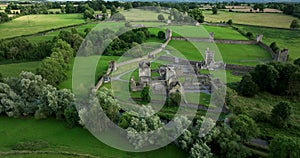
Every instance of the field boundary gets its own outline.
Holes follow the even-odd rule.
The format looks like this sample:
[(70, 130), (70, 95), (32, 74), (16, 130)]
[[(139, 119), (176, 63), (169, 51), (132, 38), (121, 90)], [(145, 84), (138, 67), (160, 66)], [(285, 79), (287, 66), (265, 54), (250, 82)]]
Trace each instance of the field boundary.
[(88, 154), (82, 154), (73, 152), (63, 151), (26, 151), (28, 150), (23, 151), (19, 151), (13, 150), (15, 151), (1, 152), (0, 151), (0, 156), (18, 155), (33, 154), (48, 154), (61, 155), (74, 156), (78, 157), (93, 158), (101, 158), (98, 156), (96, 156)]
[(5, 38), (1, 38), (1, 40), (11, 40), (22, 37), (26, 37), (39, 36), (44, 36), (46, 33), (59, 30), (73, 27), (81, 26), (86, 24), (90, 24), (86, 22), (83, 23), (77, 24), (65, 26), (56, 28), (54, 28), (42, 31), (35, 33), (23, 35), (11, 37)]
[(220, 39), (214, 39), (213, 41), (208, 38), (204, 38), (190, 37), (172, 37), (172, 40), (188, 41), (197, 42), (209, 42), (213, 43), (213, 42), (217, 43), (230, 44), (243, 44), (252, 45), (257, 44), (257, 41), (253, 40), (236, 40)]

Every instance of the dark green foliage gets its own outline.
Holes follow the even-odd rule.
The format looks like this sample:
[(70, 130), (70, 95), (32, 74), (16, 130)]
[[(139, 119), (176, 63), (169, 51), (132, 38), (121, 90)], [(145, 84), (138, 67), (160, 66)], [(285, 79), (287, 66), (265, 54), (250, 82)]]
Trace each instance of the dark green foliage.
[(239, 135), (243, 141), (248, 141), (252, 138), (255, 138), (259, 133), (259, 129), (257, 125), (254, 120), (246, 115), (240, 114), (242, 115), (235, 116), (230, 118), (231, 122), (231, 126), (234, 132), (235, 132)]
[(300, 27), (299, 21), (297, 20), (293, 20), (290, 25), (291, 30), (292, 29), (295, 29)]
[(67, 124), (68, 127), (71, 128), (77, 125), (78, 125), (78, 123), (80, 119), (78, 115), (77, 109), (76, 108), (74, 104), (70, 104), (72, 105), (67, 106), (65, 110), (64, 109), (64, 114), (65, 120)]
[(235, 133), (234, 131), (227, 127), (221, 127), (220, 130), (220, 134), (214, 137), (214, 140), (211, 148), (212, 148), (213, 153), (217, 155), (222, 155), (222, 157), (231, 158), (247, 158), (245, 157), (249, 156), (249, 152), (242, 144), (242, 142), (240, 136)]
[(160, 39), (165, 39), (165, 32), (161, 31), (159, 31), (157, 37)]
[(252, 79), (251, 75), (248, 74), (244, 76), (243, 77), (241, 81), (238, 86), (238, 90), (239, 94), (247, 97), (252, 97), (256, 94), (258, 93), (259, 88), (256, 83), (252, 81)]
[(287, 127), (287, 125), (289, 121), (290, 116), (292, 112), (291, 111), (292, 109), (289, 103), (287, 102), (281, 102), (277, 104), (273, 109), (271, 115), (271, 120), (274, 125), (280, 127)]
[(158, 18), (158, 20), (162, 21), (166, 19), (164, 18), (163, 14), (159, 14), (157, 18)]
[(145, 86), (142, 91), (141, 93), (141, 97), (143, 102), (148, 103), (151, 101), (150, 91), (150, 87), (149, 86)]
[(3, 23), (11, 20), (11, 18), (9, 18), (7, 14), (3, 12), (0, 12), (0, 23)]
[(228, 25), (232, 25), (233, 23), (232, 19), (229, 19), (227, 22)]
[(218, 8), (216, 7), (212, 7), (212, 14), (217, 14), (218, 10)]
[(253, 33), (251, 32), (247, 32), (246, 35), (248, 38), (252, 38), (253, 37)]
[(300, 58), (299, 57), (298, 59), (294, 60), (294, 63), (293, 61), (294, 65), (300, 66)]
[(254, 70), (254, 71), (251, 72), (252, 80), (259, 86), (260, 90), (267, 91), (272, 91), (276, 85), (277, 83), (277, 78), (279, 77), (279, 73), (272, 65), (268, 65), (264, 64), (262, 65), (257, 65)]
[(300, 141), (298, 138), (294, 138), (281, 135), (277, 135), (271, 140), (270, 147), (270, 158), (298, 158), (300, 154)]
[(132, 3), (131, 2), (128, 2), (124, 3), (124, 10), (128, 10), (132, 8), (133, 8)]
[(44, 149), (49, 147), (49, 143), (45, 141), (29, 141), (25, 142), (19, 142), (12, 147), (13, 150), (27, 150), (32, 151)]
[(204, 21), (204, 17), (202, 13), (202, 10), (198, 8), (194, 8), (196, 9), (192, 9), (188, 11), (188, 15), (194, 19), (195, 20), (199, 22), (199, 23), (203, 23)]
[(270, 44), (270, 48), (275, 52), (278, 52), (279, 50), (279, 48), (277, 44), (275, 43), (277, 42), (273, 42)]
[(181, 93), (179, 92), (173, 92), (175, 93), (171, 93), (167, 98), (165, 105), (170, 106), (179, 106), (181, 102)]

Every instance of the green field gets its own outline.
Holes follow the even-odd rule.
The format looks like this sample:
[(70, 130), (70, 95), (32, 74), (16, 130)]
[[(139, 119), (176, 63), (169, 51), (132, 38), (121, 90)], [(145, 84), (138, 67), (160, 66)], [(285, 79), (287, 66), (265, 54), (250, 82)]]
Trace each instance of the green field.
[[(101, 29), (108, 28), (112, 30), (116, 31), (122, 26), (124, 26), (124, 22), (101, 22), (99, 23), (90, 23), (78, 26), (75, 27), (78, 32), (85, 34), (84, 30), (87, 28), (93, 29), (94, 28)], [(61, 32), (59, 31), (66, 30), (70, 31), (72, 29), (70, 28), (65, 28), (67, 29), (63, 29), (54, 31), (47, 32), (46, 34), (42, 35), (38, 35), (34, 36), (26, 37), (28, 40), (32, 42), (43, 41), (51, 40)]]
[(156, 34), (160, 31), (166, 31), (167, 28), (171, 29), (174, 37), (182, 36), (185, 37), (191, 37), (208, 38), (209, 36), (209, 32), (214, 32), (215, 34), (215, 39), (222, 39), (241, 40), (248, 40), (248, 39), (230, 27), (226, 27), (210, 26), (206, 25), (198, 26), (192, 26), (185, 25), (183, 26), (163, 26), (156, 28), (150, 28), (149, 31), (153, 34), (158, 35)]
[(59, 14), (45, 15), (39, 14), (41, 15), (30, 15), (22, 16), (11, 21), (3, 24), (0, 24), (0, 39), (2, 38), (6, 38), (37, 33), (43, 31), (66, 26), (84, 23), (84, 20), (81, 14)]
[(264, 36), (262, 41), (268, 45), (269, 45), (273, 42), (276, 42), (278, 46), (282, 49), (287, 48), (289, 49), (289, 57), (293, 59), (292, 60), (299, 58), (300, 56), (299, 46), (300, 42), (300, 30), (277, 29), (271, 28), (264, 28), (251, 26), (247, 26), (237, 25), (238, 28), (245, 32), (251, 32), (255, 35), (259, 34), (263, 34)]
[(278, 13), (238, 13), (232, 12), (218, 11), (218, 14), (214, 15), (213, 16), (212, 11), (203, 11), (205, 19), (205, 21), (210, 22), (214, 22), (227, 21), (232, 18), (233, 22), (233, 23), (240, 24), (244, 24), (260, 26), (276, 27), (281, 28), (289, 28), (291, 21), (296, 18), (286, 15)]
[(132, 9), (128, 10), (121, 10), (120, 13), (124, 15), (126, 19), (126, 20), (131, 21), (158, 21), (158, 19), (157, 18), (159, 14), (163, 14), (165, 18), (166, 19), (167, 19), (169, 15), (165, 13), (161, 12), (162, 13), (158, 13), (154, 11), (138, 9)]
[(37, 67), (38, 69), (39, 65), (40, 67), (41, 61), (35, 61), (33, 62), (26, 62), (18, 63), (6, 64), (0, 65), (0, 72), (3, 76), (4, 77), (15, 77), (19, 75), (22, 71), (27, 71), (36, 73), (35, 72)]
[[(203, 60), (205, 51), (206, 48), (210, 48), (211, 51), (215, 51), (216, 52), (215, 56), (215, 60), (218, 61), (223, 59), (224, 62), (230, 64), (245, 65), (252, 66), (271, 60), (271, 55), (266, 51), (257, 45), (253, 45), (231, 44), (217, 44), (209, 43), (193, 42), (191, 43), (187, 41), (176, 41), (172, 40), (169, 44), (169, 45), (177, 50), (184, 55), (187, 59), (192, 60)], [(221, 56), (217, 55), (219, 51)]]
[[(21, 119), (17, 119), (0, 116), (0, 123), (1, 127), (0, 132), (0, 151), (12, 151), (11, 147), (17, 143), (23, 141), (27, 141), (42, 140), (48, 142), (50, 146), (43, 150), (58, 151), (66, 151), (93, 155), (105, 158), (107, 157), (130, 158), (128, 157), (143, 158), (163, 158), (167, 157), (178, 158), (187, 157), (187, 154), (182, 151), (172, 144), (160, 149), (154, 151), (142, 153), (133, 153), (121, 151), (110, 147), (104, 144), (99, 141), (86, 130), (81, 127), (77, 127), (70, 129), (65, 127), (64, 122), (52, 119), (42, 120), (36, 120), (32, 118)], [(49, 157), (55, 157), (51, 153)]]
[(204, 28), (209, 32), (214, 32), (214, 38), (217, 39), (223, 39), (240, 40), (249, 40), (244, 36), (240, 34), (240, 33), (236, 31), (231, 27), (225, 27), (213, 26), (203, 25)]
[[(105, 73), (108, 67), (108, 63), (113, 60), (116, 60), (120, 57), (116, 56), (101, 56), (100, 61), (99, 59), (95, 74), (95, 82)], [(68, 72), (67, 73), (67, 80), (66, 80), (61, 83), (60, 82), (59, 88), (65, 88), (72, 89), (72, 76), (73, 68), (74, 58), (71, 62), (70, 68)], [(80, 61), (78, 62), (89, 62), (98, 58), (97, 56), (90, 56), (88, 57), (75, 57)], [(82, 65), (88, 65), (87, 63), (85, 64)], [(83, 74), (85, 73), (83, 72), (82, 72)]]

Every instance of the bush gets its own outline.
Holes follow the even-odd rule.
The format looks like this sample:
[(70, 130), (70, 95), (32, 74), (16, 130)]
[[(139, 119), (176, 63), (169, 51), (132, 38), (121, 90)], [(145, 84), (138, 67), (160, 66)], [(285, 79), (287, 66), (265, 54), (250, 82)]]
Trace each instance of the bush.
[(253, 97), (254, 95), (258, 93), (259, 88), (256, 83), (252, 81), (252, 79), (251, 75), (248, 74), (244, 76), (243, 77), (241, 81), (238, 86), (238, 93), (241, 95), (248, 97)]
[(253, 33), (251, 32), (247, 32), (246, 35), (247, 37), (252, 38), (253, 37)]
[[(232, 25), (233, 23), (232, 19), (229, 19), (227, 22), (228, 25)], [(238, 28), (237, 29), (238, 31)]]
[(44, 141), (28, 141), (26, 142), (20, 142), (16, 144), (11, 148), (14, 150), (39, 150), (44, 149), (49, 147), (49, 146), (48, 142)]

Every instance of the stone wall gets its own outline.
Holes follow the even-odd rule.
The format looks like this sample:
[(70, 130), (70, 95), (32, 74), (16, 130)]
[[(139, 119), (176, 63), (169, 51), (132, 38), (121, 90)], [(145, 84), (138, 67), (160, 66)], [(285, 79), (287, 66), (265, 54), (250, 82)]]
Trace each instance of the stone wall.
[[(212, 42), (218, 43), (229, 44), (256, 44), (258, 43), (254, 40), (232, 40), (220, 39), (216, 39)], [(202, 38), (186, 37), (172, 37), (172, 40), (190, 41), (195, 42), (210, 42), (212, 41), (208, 38)]]
[(226, 65), (225, 69), (228, 70), (237, 71), (248, 72), (254, 69), (254, 67), (250, 66), (237, 65), (231, 64), (226, 64)]
[(272, 58), (273, 59), (274, 59), (276, 55), (274, 51), (267, 45), (261, 42), (259, 42), (258, 45), (262, 48), (269, 52), (271, 54)]

